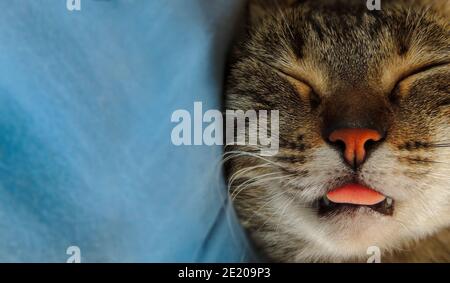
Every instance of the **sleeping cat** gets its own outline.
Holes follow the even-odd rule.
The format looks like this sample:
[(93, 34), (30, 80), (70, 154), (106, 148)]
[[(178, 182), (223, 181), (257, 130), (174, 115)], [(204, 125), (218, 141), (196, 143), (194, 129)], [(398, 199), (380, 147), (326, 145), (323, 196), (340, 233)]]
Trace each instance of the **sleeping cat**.
[(384, 0), (380, 11), (368, 11), (365, 0), (335, 1), (331, 0), (275, 1), (250, 1), (247, 27), (234, 50), (227, 79), (226, 108), (232, 110), (279, 110), (279, 153), (270, 157), (260, 156), (258, 146), (226, 145), (226, 166), (231, 195), (240, 219), (261, 255), (270, 261), (291, 262), (366, 262), (368, 247), (380, 248), (382, 262), (450, 262), (450, 28), (450, 0)]

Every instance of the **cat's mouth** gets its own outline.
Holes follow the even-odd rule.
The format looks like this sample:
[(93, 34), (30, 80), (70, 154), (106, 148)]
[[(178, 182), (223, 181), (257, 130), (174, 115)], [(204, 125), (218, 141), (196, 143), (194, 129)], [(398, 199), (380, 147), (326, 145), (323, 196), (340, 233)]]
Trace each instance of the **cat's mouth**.
[(320, 215), (333, 215), (344, 212), (354, 212), (363, 211), (363, 208), (370, 209), (384, 215), (392, 216), (394, 209), (394, 200), (368, 187), (355, 183), (350, 183), (334, 189), (318, 200), (316, 204)]

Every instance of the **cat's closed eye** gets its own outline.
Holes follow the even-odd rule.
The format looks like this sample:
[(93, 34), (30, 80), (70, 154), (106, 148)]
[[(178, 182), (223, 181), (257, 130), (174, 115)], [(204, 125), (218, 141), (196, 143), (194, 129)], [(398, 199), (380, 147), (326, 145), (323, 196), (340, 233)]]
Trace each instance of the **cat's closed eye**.
[[(394, 103), (398, 103), (403, 98), (407, 96), (412, 85), (419, 77), (428, 75), (432, 72), (436, 73), (437, 72), (441, 72), (450, 71), (450, 62), (445, 62), (441, 63), (427, 64), (420, 67), (412, 68), (408, 71), (401, 75), (389, 95), (389, 99)], [(447, 92), (450, 96), (450, 89), (448, 89)], [(443, 103), (443, 100), (438, 102)], [(440, 105), (446, 105), (445, 104)]]

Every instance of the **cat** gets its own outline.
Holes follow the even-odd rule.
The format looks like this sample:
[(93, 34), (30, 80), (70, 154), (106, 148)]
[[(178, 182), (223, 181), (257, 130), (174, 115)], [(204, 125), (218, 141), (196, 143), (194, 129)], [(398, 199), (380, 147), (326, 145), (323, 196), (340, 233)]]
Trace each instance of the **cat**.
[(258, 146), (242, 145), (225, 146), (226, 166), (230, 195), (240, 220), (264, 261), (285, 262), (366, 262), (368, 247), (377, 247), (380, 251), (381, 262), (450, 262), (450, 85), (450, 0), (381, 0), (381, 10), (369, 11), (364, 0), (339, 1), (335, 0), (272, 1), (254, 0), (248, 4), (247, 22), (232, 51), (226, 80), (225, 107), (232, 110), (279, 110), (279, 153), (273, 156), (261, 157)]

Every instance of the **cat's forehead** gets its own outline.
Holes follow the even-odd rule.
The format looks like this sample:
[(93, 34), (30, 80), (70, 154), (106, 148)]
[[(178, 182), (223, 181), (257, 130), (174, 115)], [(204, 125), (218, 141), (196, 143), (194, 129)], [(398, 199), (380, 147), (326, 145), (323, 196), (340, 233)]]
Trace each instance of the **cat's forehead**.
[(277, 54), (271, 58), (274, 64), (313, 78), (321, 84), (336, 85), (336, 80), (351, 85), (360, 84), (364, 85), (371, 84), (388, 86), (396, 78), (410, 69), (419, 67), (423, 65), (448, 61), (450, 54), (449, 34), (448, 23), (422, 6), (407, 7), (387, 6), (381, 11), (368, 11), (365, 6), (359, 5), (336, 10), (329, 7), (316, 10), (300, 6), (296, 8), (278, 12), (262, 26), (259, 35), (262, 43), (268, 54)]

